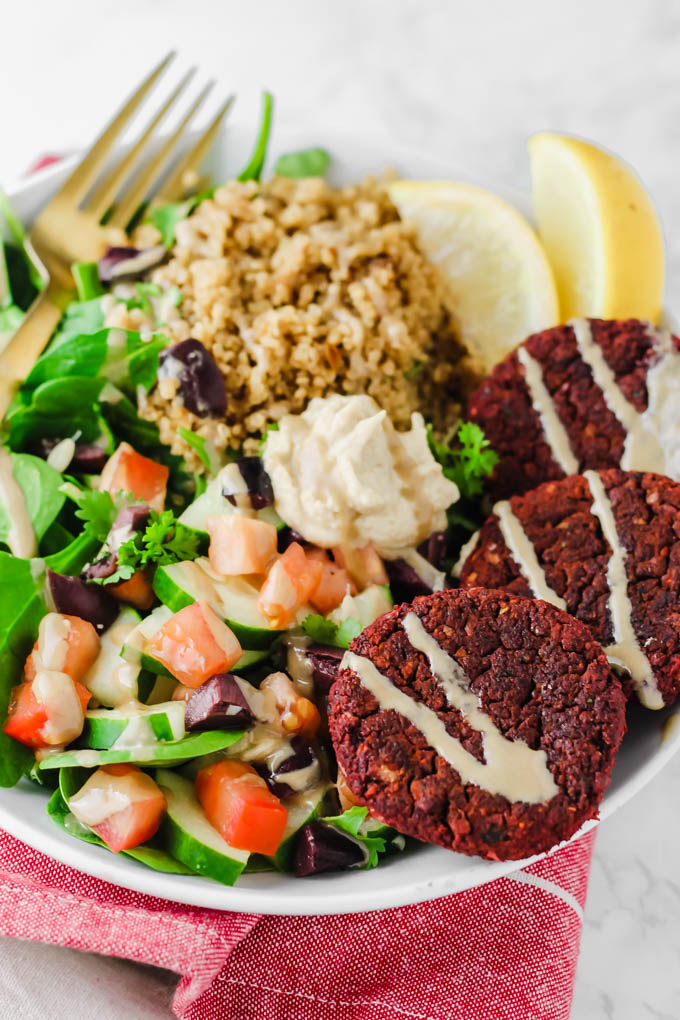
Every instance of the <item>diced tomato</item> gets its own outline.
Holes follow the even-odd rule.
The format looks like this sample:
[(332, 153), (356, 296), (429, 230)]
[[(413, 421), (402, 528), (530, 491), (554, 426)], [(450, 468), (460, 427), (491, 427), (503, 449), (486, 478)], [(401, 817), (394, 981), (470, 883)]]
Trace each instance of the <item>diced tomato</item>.
[(75, 680), (81, 679), (87, 672), (99, 654), (100, 640), (92, 624), (77, 617), (58, 613), (48, 613), (41, 621), (37, 640), (25, 666), (24, 675), (27, 681), (33, 680), (38, 669), (47, 669), (66, 673)]
[(322, 563), (307, 557), (303, 548), (297, 543), (292, 543), (272, 567), (261, 589), (257, 608), (269, 621), (271, 626), (277, 628), (285, 627), (294, 621), (297, 612), (309, 599), (320, 583), (323, 571)]
[(277, 550), (277, 534), (274, 526), (266, 522), (234, 514), (221, 514), (207, 518), (206, 528), (210, 536), (209, 557), (211, 566), (218, 574), (227, 575), (263, 574), (275, 558)]
[(319, 613), (325, 615), (339, 605), (347, 594), (356, 594), (356, 587), (344, 568), (334, 563), (329, 557), (325, 550), (313, 548), (306, 550), (306, 557), (322, 564), (322, 574), (319, 583), (310, 598), (310, 602)]
[(320, 723), (320, 713), (312, 701), (298, 694), (292, 682), (286, 674), (282, 672), (269, 674), (261, 683), (260, 690), (273, 692), (279, 720), (278, 728), (281, 732), (289, 735), (296, 734), (311, 738), (317, 733)]
[[(12, 689), (7, 719), (3, 728), (5, 733), (29, 747), (46, 747), (62, 741), (53, 739), (57, 734), (53, 734), (51, 739), (46, 739), (45, 728), (50, 719), (49, 706), (37, 700), (33, 687), (33, 681), (22, 683)], [(84, 714), (91, 696), (90, 692), (77, 681), (72, 681)]]
[(150, 608), (155, 598), (153, 590), (144, 571), (137, 570), (129, 579), (107, 587), (107, 591), (120, 601), (131, 605), (140, 610), (146, 610)]
[(360, 591), (372, 585), (385, 585), (390, 583), (382, 560), (372, 544), (361, 547), (341, 546), (332, 549), (335, 562), (346, 570), (353, 580)]
[(131, 492), (136, 499), (146, 503), (158, 512), (164, 508), (169, 469), (162, 465), (136, 452), (130, 444), (122, 442), (105, 465), (100, 478), (100, 489), (114, 494), (120, 491)]
[(228, 843), (235, 848), (271, 856), (277, 851), (287, 823), (287, 811), (252, 766), (233, 760), (224, 760), (199, 771), (196, 781), (196, 794), (209, 821)]
[[(69, 805), (76, 816), (102, 839), (113, 852), (118, 852), (138, 846), (152, 838), (159, 828), (166, 806), (165, 798), (152, 778), (135, 766), (123, 763), (102, 766), (92, 775), (78, 793), (70, 800)], [(127, 807), (114, 811), (102, 820), (92, 824), (92, 816), (88, 813), (93, 802), (96, 811), (102, 796), (121, 801), (129, 800)], [(88, 805), (89, 793), (95, 795)]]
[(178, 612), (160, 629), (149, 646), (149, 653), (161, 661), (176, 678), (188, 687), (196, 688), (215, 674), (228, 671), (241, 657), (242, 649), (235, 635), (204, 600), (190, 604)]

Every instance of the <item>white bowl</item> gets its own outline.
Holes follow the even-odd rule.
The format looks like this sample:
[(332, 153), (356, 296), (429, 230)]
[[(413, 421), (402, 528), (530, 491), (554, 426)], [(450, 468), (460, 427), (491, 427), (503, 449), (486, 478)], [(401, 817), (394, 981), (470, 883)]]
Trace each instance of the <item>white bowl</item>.
[[(45, 812), (47, 794), (26, 780), (13, 789), (0, 789), (0, 826), (33, 847), (88, 874), (144, 893), (209, 908), (285, 915), (332, 914), (373, 910), (416, 903), (471, 888), (518, 869), (527, 862), (492, 863), (427, 846), (392, 857), (376, 869), (321, 875), (302, 880), (276, 873), (244, 875), (234, 887), (226, 887), (204, 878), (161, 874), (68, 836), (52, 823)], [(472, 180), (471, 176), (417, 152), (381, 145), (377, 140), (342, 136), (332, 133), (275, 130), (269, 150), (274, 154), (315, 145), (323, 145), (334, 155), (332, 177), (338, 182), (357, 180), (367, 173), (381, 175), (388, 166), (404, 176)], [(680, 702), (675, 708), (653, 713), (634, 706), (629, 713), (629, 728), (601, 808), (601, 819), (605, 819), (651, 781), (680, 747), (680, 727), (668, 721), (680, 708)], [(20, 218), (29, 223), (64, 180), (75, 163), (75, 158), (39, 173), (17, 187), (10, 196)], [(228, 126), (205, 165), (215, 180), (228, 179), (245, 163), (255, 126)], [(473, 181), (490, 187), (530, 216), (529, 197), (492, 182)], [(598, 824), (592, 820), (574, 838)]]

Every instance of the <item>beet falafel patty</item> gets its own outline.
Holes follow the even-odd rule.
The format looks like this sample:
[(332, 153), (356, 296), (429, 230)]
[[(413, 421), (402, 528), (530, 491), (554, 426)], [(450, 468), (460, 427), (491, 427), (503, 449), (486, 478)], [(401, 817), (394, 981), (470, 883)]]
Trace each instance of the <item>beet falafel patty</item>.
[(680, 430), (680, 402), (676, 396), (680, 387), (680, 341), (665, 330), (654, 330), (649, 323), (633, 320), (579, 320), (532, 335), (498, 365), (470, 398), (467, 417), (481, 426), (500, 459), (487, 489), (495, 500), (527, 491), (544, 482), (591, 469), (621, 467), (626, 470), (650, 470), (680, 479), (680, 456), (677, 437)]
[(339, 765), (354, 796), (374, 814), (401, 832), (459, 852), (497, 860), (518, 859), (546, 850), (574, 833), (584, 821), (596, 815), (625, 729), (625, 694), (588, 628), (563, 612), (543, 602), (480, 588), (438, 592), (394, 609), (370, 625), (351, 644), (329, 698), (330, 730)]
[(625, 668), (641, 702), (652, 709), (673, 703), (680, 690), (680, 484), (660, 475), (612, 469), (545, 483), (530, 493), (497, 503), (472, 546), (465, 550), (455, 570), (463, 587), (486, 586), (544, 599), (567, 611), (588, 626), (613, 663)]

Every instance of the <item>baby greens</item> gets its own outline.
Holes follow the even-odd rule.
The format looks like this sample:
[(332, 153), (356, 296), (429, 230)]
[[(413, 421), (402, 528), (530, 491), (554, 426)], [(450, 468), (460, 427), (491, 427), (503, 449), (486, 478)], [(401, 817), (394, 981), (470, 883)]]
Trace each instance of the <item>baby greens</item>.
[(302, 630), (317, 643), (344, 648), (348, 648), (351, 641), (361, 633), (362, 625), (358, 620), (349, 618), (337, 623), (320, 615), (310, 614), (302, 621)]
[[(57, 517), (64, 503), (65, 497), (61, 491), (62, 479), (61, 475), (40, 458), (25, 454), (10, 454), (13, 464), (13, 476), (23, 493), (27, 512), (37, 539), (40, 540)], [(11, 523), (6, 507), (0, 501), (0, 544), (7, 544)]]
[(330, 163), (330, 155), (324, 148), (316, 147), (281, 155), (275, 164), (274, 171), (276, 175), (285, 176), (293, 178), (323, 177)]

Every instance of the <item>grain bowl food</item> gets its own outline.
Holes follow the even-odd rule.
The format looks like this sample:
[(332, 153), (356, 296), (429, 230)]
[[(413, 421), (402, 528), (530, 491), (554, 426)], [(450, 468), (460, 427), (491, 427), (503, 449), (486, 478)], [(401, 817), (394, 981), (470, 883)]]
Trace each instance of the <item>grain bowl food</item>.
[[(386, 410), (397, 428), (409, 427), (411, 413), (424, 410), (439, 432), (457, 420), (464, 354), (454, 335), (438, 270), (422, 255), (414, 230), (401, 220), (382, 182), (371, 179), (350, 187), (334, 188), (322, 179), (276, 177), (264, 183), (233, 181), (221, 187), (179, 225), (168, 262), (150, 273), (151, 282), (182, 299), (180, 306), (171, 306), (166, 329), (173, 343), (194, 337), (209, 351), (228, 385), (229, 396), (224, 416), (199, 418), (187, 410), (174, 379), (166, 378), (139, 403), (142, 416), (158, 425), (162, 441), (188, 459), (194, 470), (203, 470), (199, 460), (176, 429), (180, 425), (211, 441), (219, 452), (232, 447), (255, 453), (262, 431), (288, 413), (301, 413), (312, 398), (335, 393), (368, 393)], [(106, 324), (134, 328), (152, 324), (141, 310), (129, 311), (120, 303), (113, 306)], [(136, 241), (148, 247), (159, 239), (147, 225)]]

